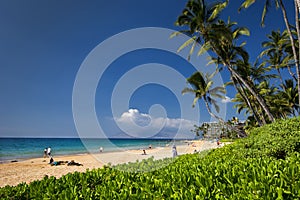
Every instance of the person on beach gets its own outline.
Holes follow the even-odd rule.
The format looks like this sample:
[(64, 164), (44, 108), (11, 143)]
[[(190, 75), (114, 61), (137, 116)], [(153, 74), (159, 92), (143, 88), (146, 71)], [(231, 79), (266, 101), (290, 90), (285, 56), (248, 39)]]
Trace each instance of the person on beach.
[(177, 150), (175, 144), (173, 144), (172, 151), (173, 158), (174, 158), (178, 155)]
[(66, 164), (68, 165), (66, 166), (84, 166), (82, 164), (78, 163), (73, 160), (72, 160)]
[(103, 152), (103, 147), (100, 147), (99, 150), (101, 152)]
[(150, 149), (152, 149), (152, 145), (150, 143), (149, 148)]
[(45, 148), (44, 151), (44, 158), (48, 157), (47, 156), (47, 148)]
[(53, 157), (51, 156), (50, 162), (48, 163), (52, 166), (55, 166), (68, 163), (68, 161), (54, 161)]
[(146, 155), (146, 152), (144, 148), (143, 150), (143, 154), (141, 155)]
[(217, 145), (219, 146), (220, 145), (220, 141), (218, 137), (217, 139)]
[(48, 147), (47, 152), (48, 157), (52, 156), (51, 155), (51, 147)]
[(54, 161), (53, 157), (51, 155), (50, 159), (49, 164), (52, 164)]

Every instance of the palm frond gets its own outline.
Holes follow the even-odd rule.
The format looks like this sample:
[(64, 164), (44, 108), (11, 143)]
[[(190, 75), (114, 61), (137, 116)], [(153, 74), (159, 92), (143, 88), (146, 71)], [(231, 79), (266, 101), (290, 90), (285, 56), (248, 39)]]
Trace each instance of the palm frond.
[(191, 88), (186, 87), (186, 88), (183, 89), (181, 93), (184, 95), (184, 94), (189, 93), (195, 93), (195, 90)]
[[(261, 19), (261, 26), (264, 27), (265, 23), (264, 25), (266, 14), (271, 6), (271, 2), (270, 0), (266, 0), (264, 6)], [(279, 6), (279, 5), (277, 1), (278, 0), (275, 0), (276, 8), (280, 7)]]
[(250, 36), (250, 32), (249, 29), (248, 29), (245, 27), (240, 27), (236, 28), (233, 32), (233, 38), (235, 39), (242, 35), (249, 36)]
[(192, 107), (196, 107), (195, 106), (197, 103), (199, 99), (200, 98), (196, 96), (193, 101)]
[(210, 42), (205, 42), (201, 47), (197, 54), (199, 56), (203, 54), (208, 51), (208, 50), (212, 48), (212, 46)]
[(182, 31), (177, 31), (172, 33), (169, 38), (171, 39), (175, 37), (180, 35), (185, 34), (189, 35), (190, 33), (190, 31), (188, 30), (180, 30)]
[(240, 6), (238, 10), (239, 10), (240, 13), (241, 9), (245, 8), (245, 9), (249, 7), (254, 3), (255, 3), (255, 0), (245, 0), (241, 6)]
[(179, 52), (183, 49), (190, 45), (194, 42), (195, 42), (196, 36), (194, 36), (192, 37), (181, 45), (178, 49), (177, 52)]
[(219, 104), (218, 106), (217, 101), (211, 98), (210, 99), (210, 104), (212, 104), (217, 112), (218, 114), (220, 110)]
[(209, 90), (211, 94), (221, 93), (224, 94), (226, 93), (226, 91), (225, 87), (219, 86), (217, 87), (215, 87)]
[(228, 0), (226, 0), (226, 1), (222, 3), (218, 3), (214, 6), (212, 10), (213, 10), (213, 11), (208, 19), (208, 21), (212, 21), (216, 19), (216, 18), (224, 8), (226, 8), (228, 4)]

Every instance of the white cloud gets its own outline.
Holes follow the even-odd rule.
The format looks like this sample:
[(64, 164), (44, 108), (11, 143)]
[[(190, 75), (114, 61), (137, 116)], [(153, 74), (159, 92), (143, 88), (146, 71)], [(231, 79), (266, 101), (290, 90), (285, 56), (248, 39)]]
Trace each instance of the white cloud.
[(145, 127), (146, 126), (151, 122), (151, 116), (143, 113), (140, 113), (139, 110), (135, 109), (129, 109), (128, 111), (123, 113), (120, 118), (117, 118), (117, 121), (123, 123), (129, 123), (134, 122), (139, 126)]
[(230, 97), (226, 96), (225, 95), (225, 99), (222, 99), (221, 102), (224, 103), (231, 103), (232, 101), (232, 99)]
[(114, 119), (118, 125), (120, 129), (130, 136), (142, 138), (147, 138), (152, 137), (162, 132), (166, 132), (174, 134), (178, 136), (185, 137), (183, 136), (190, 137), (191, 133), (190, 129), (191, 130), (196, 122), (184, 119), (177, 118), (157, 117), (158, 118), (153, 117), (148, 114), (142, 113), (137, 109), (130, 109), (124, 113), (119, 117)]

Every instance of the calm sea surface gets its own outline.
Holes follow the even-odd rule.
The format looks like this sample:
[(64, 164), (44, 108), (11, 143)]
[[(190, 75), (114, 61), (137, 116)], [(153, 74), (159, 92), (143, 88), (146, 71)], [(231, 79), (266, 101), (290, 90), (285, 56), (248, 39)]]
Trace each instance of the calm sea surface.
[[(104, 152), (120, 151), (124, 150), (135, 149), (148, 148), (150, 144), (153, 147), (162, 147), (174, 142), (175, 141), (163, 139), (90, 139), (68, 138), (0, 138), (0, 163), (9, 160), (22, 159), (39, 157), (43, 157), (43, 150), (48, 147), (51, 147), (53, 156), (58, 155), (78, 154), (89, 153), (94, 153), (99, 152), (99, 148), (103, 146)], [(184, 141), (176, 141), (176, 143), (180, 143)]]

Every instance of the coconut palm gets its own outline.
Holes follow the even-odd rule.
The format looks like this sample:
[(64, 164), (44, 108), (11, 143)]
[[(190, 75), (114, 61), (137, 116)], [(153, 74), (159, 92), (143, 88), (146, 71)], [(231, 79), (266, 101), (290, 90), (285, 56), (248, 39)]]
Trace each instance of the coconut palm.
[[(298, 100), (300, 103), (300, 68), (299, 64), (300, 56), (300, 52), (299, 50), (297, 55), (296, 42), (293, 36), (286, 10), (284, 4), (282, 0), (266, 0), (265, 2), (263, 11), (262, 16), (261, 24), (264, 25), (264, 21), (266, 14), (268, 11), (273, 2), (275, 4), (276, 8), (280, 8), (282, 12), (283, 17), (288, 34), (292, 49), (292, 53), (296, 70), (297, 78), (297, 84)], [(296, 29), (298, 41), (298, 45), (300, 48), (300, 39), (299, 41), (300, 35), (299, 16), (299, 12), (300, 4), (299, 0), (294, 0), (295, 10), (295, 15)], [(240, 9), (245, 8), (247, 8), (257, 1), (255, 0), (244, 0), (244, 1), (241, 6)]]
[(183, 89), (182, 94), (189, 93), (193, 93), (195, 96), (192, 106), (194, 107), (198, 101), (198, 100), (203, 99), (205, 103), (208, 113), (213, 117), (222, 122), (224, 122), (224, 120), (223, 119), (212, 112), (211, 105), (214, 106), (215, 110), (219, 113), (219, 107), (215, 98), (224, 98), (225, 90), (226, 89), (222, 86), (213, 87), (212, 88), (213, 84), (212, 78), (214, 74), (210, 75), (206, 74), (205, 77), (201, 72), (197, 71), (199, 72), (195, 72), (192, 76), (187, 79), (187, 84), (188, 82), (191, 86), (192, 87), (187, 87)]
[(285, 105), (289, 108), (290, 108), (290, 113), (294, 116), (296, 116), (296, 111), (299, 115), (300, 110), (300, 106), (298, 101), (298, 97), (297, 88), (294, 83), (292, 79), (285, 80), (285, 82), (282, 86), (281, 84), (282, 91), (279, 92), (278, 96), (285, 101)]
[[(266, 114), (263, 113), (263, 110), (257, 100), (241, 82), (233, 78), (232, 82), (235, 87), (239, 92), (238, 92), (232, 102), (238, 102), (235, 106), (240, 114), (241, 110), (245, 110), (247, 114), (253, 115), (256, 120), (260, 126), (264, 124), (268, 121)], [(270, 73), (271, 68), (267, 67), (263, 64), (260, 64), (256, 62), (253, 66), (247, 63), (239, 62), (237, 64), (237, 70), (240, 75), (247, 81), (251, 84), (251, 86), (256, 92), (260, 96), (265, 99), (266, 96), (261, 90), (265, 88), (257, 87), (263, 82), (269, 81), (272, 78), (278, 77), (274, 74)], [(270, 105), (266, 102), (269, 108)]]
[[(203, 99), (206, 106), (208, 112), (213, 118), (217, 119), (220, 123), (225, 124), (227, 124), (222, 118), (212, 112), (211, 105), (214, 107), (217, 112), (219, 112), (219, 107), (215, 98), (224, 99), (224, 95), (226, 91), (224, 86), (221, 86), (213, 87), (213, 83), (212, 79), (216, 72), (210, 75), (206, 73), (205, 77), (201, 72), (197, 71), (199, 72), (195, 72), (192, 76), (187, 79), (187, 81), (191, 86), (192, 87), (187, 87), (183, 89), (182, 94), (188, 93), (192, 93), (195, 95), (194, 100), (192, 106), (194, 107), (198, 101), (198, 100)], [(244, 132), (236, 128), (235, 126), (229, 125), (231, 129), (235, 131), (239, 136), (245, 136)]]
[(287, 63), (284, 62), (286, 57), (285, 49), (287, 45), (288, 38), (287, 37), (287, 32), (283, 32), (282, 35), (279, 30), (277, 31), (272, 31), (272, 33), (266, 37), (270, 38), (269, 39), (269, 41), (262, 42), (262, 46), (267, 49), (261, 52), (260, 57), (267, 56), (267, 58), (264, 63), (269, 63), (277, 72), (278, 73), (281, 84), (285, 83), (282, 77), (281, 70), (287, 66)]
[(175, 23), (176, 26), (186, 26), (190, 29), (174, 32), (170, 37), (178, 36), (183, 33), (188, 35), (192, 37), (179, 47), (178, 52), (187, 46), (192, 45), (188, 56), (188, 61), (193, 53), (197, 44), (202, 43), (202, 38), (206, 39), (211, 37), (211, 35), (220, 31), (216, 29), (212, 32), (212, 25), (217, 22), (219, 18), (219, 13), (228, 5), (228, 0), (223, 3), (215, 3), (207, 5), (204, 0), (191, 0), (187, 2), (186, 6), (182, 12), (182, 13), (177, 19)]
[[(233, 27), (237, 24), (229, 21), (226, 23), (220, 20), (216, 21), (218, 14), (223, 8), (227, 6), (227, 0), (223, 3), (218, 3), (211, 7), (206, 5), (204, 0), (189, 0), (181, 15), (177, 19), (176, 25), (181, 26), (187, 26), (190, 28), (184, 32), (189, 32), (191, 39), (186, 42), (178, 49), (179, 51), (193, 43), (194, 43), (189, 53), (193, 53), (195, 46), (194, 44), (198, 42), (202, 42), (202, 46), (199, 51), (198, 55), (206, 51), (213, 51), (217, 56), (218, 63), (220, 63), (230, 71), (231, 75), (242, 83), (251, 93), (257, 100), (270, 119), (270, 121), (275, 121), (265, 102), (255, 91), (247, 81), (237, 72), (235, 67), (238, 60), (248, 63), (248, 54), (243, 48), (243, 43), (239, 45), (237, 43), (237, 39), (242, 35), (249, 35), (249, 31), (245, 28), (241, 27)], [(211, 8), (208, 13), (208, 7)], [(176, 33), (172, 36), (180, 34)]]
[[(242, 86), (237, 87), (244, 92), (237, 93), (235, 97), (233, 98), (232, 102), (235, 102), (234, 108), (236, 108), (238, 113), (240, 113), (244, 110), (247, 115), (251, 116), (255, 119), (259, 126), (261, 126), (267, 123), (266, 115), (264, 113), (254, 96), (245, 88)], [(244, 97), (247, 96), (247, 98)]]
[[(267, 105), (264, 100), (255, 89), (253, 79), (249, 79), (249, 75), (253, 74), (251, 72), (247, 77), (242, 74), (245, 70), (244, 67), (249, 67), (248, 60), (248, 54), (244, 50), (242, 45), (238, 46), (235, 45), (235, 42), (238, 38), (238, 36), (243, 34), (245, 29), (236, 28), (232, 32), (232, 37), (228, 39), (228, 37), (223, 41), (218, 41), (219, 39), (216, 40), (214, 45), (218, 56), (223, 62), (223, 65), (227, 66), (227, 67), (231, 74), (231, 79), (235, 79), (249, 91), (255, 98), (259, 103), (262, 108), (266, 113), (270, 120), (270, 121), (274, 121), (274, 118), (271, 113)], [(225, 26), (231, 31), (230, 28), (233, 25), (229, 24)], [(249, 69), (251, 70), (251, 66)]]
[[(295, 63), (293, 54), (293, 50), (292, 45), (289, 39), (288, 40), (286, 43), (285, 49), (284, 50), (286, 54), (285, 59), (284, 57), (283, 63), (285, 63), (289, 73), (293, 79), (297, 82), (297, 75), (290, 69), (295, 67)], [(291, 25), (292, 33), (294, 38), (297, 38), (297, 34), (296, 29), (292, 26)], [(299, 52), (299, 45), (296, 44), (296, 51)], [(287, 33), (286, 29), (283, 33)]]

